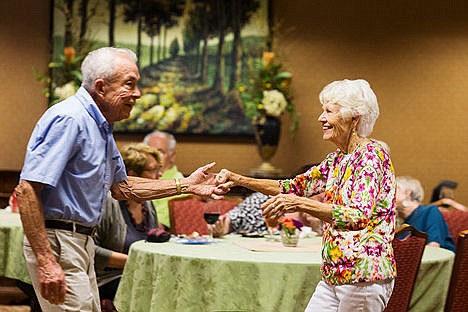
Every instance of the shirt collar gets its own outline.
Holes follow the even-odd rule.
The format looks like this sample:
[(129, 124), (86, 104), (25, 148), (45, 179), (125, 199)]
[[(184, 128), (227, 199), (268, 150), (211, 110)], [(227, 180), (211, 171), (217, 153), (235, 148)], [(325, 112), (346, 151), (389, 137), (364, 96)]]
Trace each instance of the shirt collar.
[(95, 102), (91, 96), (85, 88), (82, 85), (78, 90), (75, 95), (79, 98), (81, 103), (89, 114), (95, 121), (99, 128), (103, 130), (107, 134), (112, 132), (112, 125), (107, 121)]

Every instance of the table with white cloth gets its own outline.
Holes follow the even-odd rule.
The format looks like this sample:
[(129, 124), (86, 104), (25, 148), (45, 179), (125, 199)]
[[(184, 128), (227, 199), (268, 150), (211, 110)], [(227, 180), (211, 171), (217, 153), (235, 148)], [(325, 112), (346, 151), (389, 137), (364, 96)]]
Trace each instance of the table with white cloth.
[[(321, 237), (301, 239), (298, 247), (283, 247), (280, 242), (268, 242), (263, 238), (248, 238), (237, 236), (228, 236), (214, 243), (205, 245), (186, 245), (172, 241), (165, 243), (151, 243), (139, 241), (132, 244), (124, 271), (114, 302), (119, 311), (192, 311), (303, 311), (321, 277), (320, 271), (321, 257)], [(453, 262), (454, 254), (441, 248), (426, 247), (412, 299), (410, 311), (443, 311)]]

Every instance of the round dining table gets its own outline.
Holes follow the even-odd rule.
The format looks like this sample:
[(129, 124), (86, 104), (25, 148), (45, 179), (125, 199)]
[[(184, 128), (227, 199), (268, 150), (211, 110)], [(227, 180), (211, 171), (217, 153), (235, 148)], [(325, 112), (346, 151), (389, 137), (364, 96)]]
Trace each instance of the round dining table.
[(31, 283), (27, 269), (23, 252), (23, 239), (24, 237), (22, 225), (19, 214), (0, 209), (0, 276), (17, 280), (29, 284)]
[[(252, 238), (229, 235), (210, 244), (185, 244), (172, 240), (166, 243), (151, 243), (143, 241), (136, 242), (131, 246), (128, 259), (121, 279), (114, 303), (119, 311), (189, 311), (194, 312), (201, 311), (303, 311), (321, 278), (320, 270), (321, 258), (321, 237), (315, 237), (300, 239), (298, 247), (283, 247), (280, 242), (267, 241), (263, 238)], [(423, 256), (409, 311), (443, 311), (454, 257), (452, 252), (443, 249), (426, 246)]]

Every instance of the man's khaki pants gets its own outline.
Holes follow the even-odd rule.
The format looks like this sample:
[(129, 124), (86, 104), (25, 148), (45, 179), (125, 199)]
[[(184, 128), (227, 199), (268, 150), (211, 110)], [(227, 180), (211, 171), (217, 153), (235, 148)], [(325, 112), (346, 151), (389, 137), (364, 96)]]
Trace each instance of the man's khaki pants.
[(38, 278), (38, 271), (37, 260), (26, 237), (24, 240), (24, 253), (28, 269), (34, 289), (40, 303), (42, 311), (52, 312), (59, 311), (79, 311), (100, 312), (99, 296), (94, 267), (94, 242), (92, 237), (74, 232), (56, 229), (46, 229), (49, 241), (57, 261), (64, 271), (67, 290), (64, 303), (60, 305), (55, 305), (51, 304), (41, 296)]

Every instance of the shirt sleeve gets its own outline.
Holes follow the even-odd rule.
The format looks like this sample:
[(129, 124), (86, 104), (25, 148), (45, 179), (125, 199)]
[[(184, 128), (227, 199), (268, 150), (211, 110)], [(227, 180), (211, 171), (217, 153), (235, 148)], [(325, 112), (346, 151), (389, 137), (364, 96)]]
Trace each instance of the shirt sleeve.
[(261, 205), (268, 200), (268, 196), (261, 193), (253, 193), (253, 194), (244, 199), (244, 201), (242, 202), (227, 213), (228, 218), (229, 217), (234, 232), (238, 232), (242, 231), (249, 232), (262, 232), (267, 230), (264, 219), (262, 215)]
[(330, 163), (331, 163), (335, 153), (331, 153), (317, 166), (312, 167), (304, 173), (298, 175), (292, 179), (287, 180), (283, 180), (279, 182), (282, 189), (282, 193), (291, 193), (300, 196), (310, 197), (314, 195), (319, 194), (325, 191), (326, 182), (329, 173)]
[(79, 137), (80, 130), (78, 125), (72, 117), (68, 116), (56, 116), (48, 122), (39, 122), (32, 134), (28, 144), (25, 160), (21, 175), (21, 179), (43, 183), (55, 187), (57, 184), (69, 160), (75, 155), (80, 144)]
[(426, 225), (425, 229), (428, 236), (427, 243), (434, 242), (438, 242), (441, 246), (444, 244), (446, 237), (447, 232), (448, 234), (448, 227), (442, 215), (436, 206), (431, 206), (431, 208), (429, 209), (426, 221)]
[(112, 140), (112, 160), (114, 168), (114, 174), (112, 182), (112, 184), (115, 184), (125, 180), (127, 177), (125, 165), (122, 157), (116, 145), (114, 140)]

